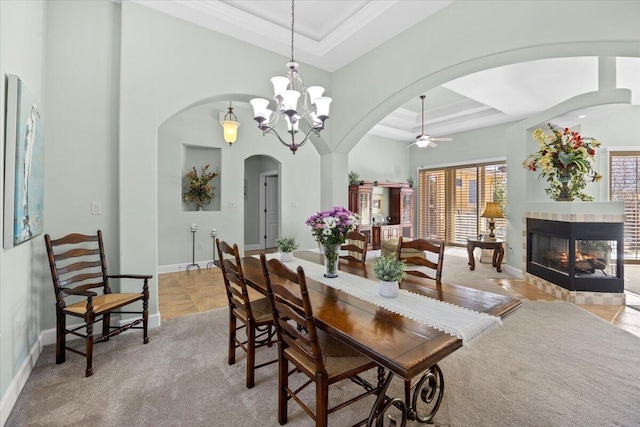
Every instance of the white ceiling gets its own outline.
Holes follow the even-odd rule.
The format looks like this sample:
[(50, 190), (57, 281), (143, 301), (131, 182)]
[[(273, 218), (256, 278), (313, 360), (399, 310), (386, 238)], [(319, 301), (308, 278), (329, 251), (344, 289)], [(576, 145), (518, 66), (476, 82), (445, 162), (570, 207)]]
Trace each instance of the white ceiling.
[[(545, 110), (571, 97), (598, 89), (598, 59), (594, 57), (582, 57), (539, 60), (486, 70), (451, 81), (426, 93), (425, 108), (425, 132), (436, 137), (517, 120)], [(313, 0), (295, 2), (295, 32), (294, 55), (296, 60), (330, 71), (335, 71), (391, 38), (449, 5), (453, 1)], [(288, 57), (291, 49), (291, 2), (287, 0), (278, 1), (158, 0), (130, 0)], [(420, 94), (416, 94), (414, 99), (392, 113), (371, 129), (369, 133), (402, 141), (413, 142), (421, 129)], [(617, 87), (632, 89), (632, 104), (640, 105), (640, 58), (617, 58)], [(563, 117), (571, 127), (579, 123), (579, 118)]]

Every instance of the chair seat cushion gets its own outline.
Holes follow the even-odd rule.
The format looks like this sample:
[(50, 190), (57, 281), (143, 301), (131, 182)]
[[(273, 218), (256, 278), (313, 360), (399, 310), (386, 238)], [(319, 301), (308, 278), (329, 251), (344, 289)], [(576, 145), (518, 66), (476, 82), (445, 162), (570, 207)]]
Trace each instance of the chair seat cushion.
[[(381, 255), (386, 256), (396, 253), (399, 242), (399, 238), (394, 238), (390, 239), (381, 241)], [(403, 249), (401, 253), (403, 257), (407, 256), (425, 257), (424, 252), (413, 249), (406, 248), (408, 249)], [(403, 237), (404, 242), (411, 241), (414, 239)]]
[[(94, 309), (92, 310), (98, 315), (116, 309), (139, 299), (142, 299), (143, 295), (140, 293), (113, 293), (96, 296), (92, 300)], [(84, 315), (86, 312), (86, 300), (66, 306), (63, 310), (65, 312), (77, 315)]]
[[(254, 318), (257, 323), (268, 323), (273, 322), (273, 317), (270, 305), (268, 300), (265, 296), (251, 301), (251, 307)], [(247, 317), (245, 311), (242, 309), (236, 308), (234, 310), (234, 314), (245, 323), (247, 322)]]
[[(374, 367), (375, 363), (361, 353), (344, 343), (320, 330), (317, 330), (319, 343), (322, 350), (323, 359), (329, 380), (352, 370), (362, 371)], [(315, 367), (309, 358), (293, 347), (285, 348), (285, 353), (290, 360), (294, 360), (310, 372), (315, 373)]]

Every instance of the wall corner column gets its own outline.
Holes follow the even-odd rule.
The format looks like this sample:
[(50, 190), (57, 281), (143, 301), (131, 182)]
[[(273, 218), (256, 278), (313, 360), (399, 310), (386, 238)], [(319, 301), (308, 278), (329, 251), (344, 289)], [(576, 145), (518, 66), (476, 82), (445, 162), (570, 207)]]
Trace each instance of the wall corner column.
[(321, 155), (321, 209), (327, 209), (333, 206), (342, 206), (347, 207), (348, 199), (348, 154), (339, 152), (331, 152)]

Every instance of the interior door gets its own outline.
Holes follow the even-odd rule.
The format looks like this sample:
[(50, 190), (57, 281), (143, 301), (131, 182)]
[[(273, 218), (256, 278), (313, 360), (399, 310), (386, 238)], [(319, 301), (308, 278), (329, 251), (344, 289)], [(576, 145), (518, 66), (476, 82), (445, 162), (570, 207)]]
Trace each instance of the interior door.
[(265, 249), (275, 247), (275, 240), (278, 236), (278, 224), (279, 220), (278, 201), (278, 175), (266, 176), (265, 187), (265, 237), (264, 235), (265, 243)]

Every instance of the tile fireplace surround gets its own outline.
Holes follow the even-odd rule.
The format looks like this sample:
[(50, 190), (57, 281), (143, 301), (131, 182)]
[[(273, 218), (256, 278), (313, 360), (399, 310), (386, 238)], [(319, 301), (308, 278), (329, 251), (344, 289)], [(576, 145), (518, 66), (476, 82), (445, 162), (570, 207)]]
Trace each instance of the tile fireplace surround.
[(624, 293), (591, 292), (585, 291), (571, 291), (537, 276), (527, 272), (527, 218), (568, 222), (598, 222), (609, 223), (624, 222), (623, 202), (539, 202), (537, 203), (528, 203), (523, 218), (523, 272), (525, 282), (531, 284), (544, 291), (566, 301), (578, 304), (624, 305), (626, 300)]

